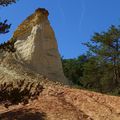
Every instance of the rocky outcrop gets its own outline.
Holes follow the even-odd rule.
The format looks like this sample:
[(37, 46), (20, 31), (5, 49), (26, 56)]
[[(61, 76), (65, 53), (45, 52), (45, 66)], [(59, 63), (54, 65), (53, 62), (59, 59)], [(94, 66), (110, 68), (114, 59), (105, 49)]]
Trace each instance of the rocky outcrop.
[(39, 9), (36, 10), (35, 13), (28, 17), (18, 28), (14, 33), (13, 38), (16, 41), (15, 44), (16, 53), (15, 53), (18, 60), (22, 62), (28, 67), (36, 72), (46, 76), (50, 79), (52, 80), (59, 81), (65, 84), (68, 84), (68, 82), (63, 73), (60, 55), (59, 53), (57, 44), (53, 29), (52, 29), (48, 20), (48, 16), (49, 14), (47, 10), (39, 8)]

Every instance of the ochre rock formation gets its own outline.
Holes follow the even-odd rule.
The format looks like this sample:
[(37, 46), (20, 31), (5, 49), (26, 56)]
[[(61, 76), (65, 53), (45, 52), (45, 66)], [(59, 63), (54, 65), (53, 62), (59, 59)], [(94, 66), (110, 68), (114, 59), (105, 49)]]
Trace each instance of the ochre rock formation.
[(13, 38), (16, 40), (15, 45), (17, 59), (24, 62), (27, 66), (28, 67), (40, 74), (44, 75), (50, 79), (53, 80), (58, 81), (63, 83), (68, 84), (67, 80), (64, 75), (63, 73), (60, 55), (58, 49), (58, 47), (53, 29), (52, 29), (48, 20), (48, 16), (49, 14), (47, 10), (39, 8), (39, 9), (36, 10), (35, 13), (28, 17), (18, 28), (14, 33)]

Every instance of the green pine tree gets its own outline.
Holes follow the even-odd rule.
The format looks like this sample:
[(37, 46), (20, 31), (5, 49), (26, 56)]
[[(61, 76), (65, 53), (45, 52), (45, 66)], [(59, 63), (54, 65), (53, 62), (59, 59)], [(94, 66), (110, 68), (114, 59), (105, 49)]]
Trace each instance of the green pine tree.
[(107, 32), (97, 33), (95, 33), (91, 40), (92, 41), (84, 44), (89, 48), (89, 51), (92, 55), (94, 59), (94, 60), (91, 61), (91, 57), (88, 63), (84, 66), (85, 72), (84, 70), (84, 75), (83, 79), (88, 78), (87, 80), (89, 84), (91, 80), (92, 81), (91, 83), (96, 81), (97, 82), (92, 84), (99, 84), (98, 87), (101, 87), (102, 90), (109, 91), (113, 90), (115, 88), (120, 86), (120, 26), (116, 27), (115, 26), (111, 26), (108, 30)]

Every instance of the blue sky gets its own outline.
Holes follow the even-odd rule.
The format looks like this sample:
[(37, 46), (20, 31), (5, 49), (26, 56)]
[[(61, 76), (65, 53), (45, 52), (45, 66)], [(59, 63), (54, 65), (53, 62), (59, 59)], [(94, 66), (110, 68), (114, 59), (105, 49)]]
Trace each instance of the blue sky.
[(0, 7), (0, 20), (8, 19), (9, 23), (13, 23), (11, 29), (9, 33), (4, 35), (0, 35), (0, 42), (3, 42), (9, 40), (17, 27), (24, 19), (32, 13), (39, 7), (45, 8), (49, 11), (50, 15), (49, 14), (49, 19), (53, 28), (54, 29), (58, 44), (60, 53), (65, 58), (71, 58), (76, 57), (86, 52), (86, 47), (81, 44), (90, 40), (94, 32), (99, 32), (107, 30), (107, 29), (111, 24), (118, 25), (120, 24), (120, 0), (18, 0), (20, 1), (15, 4), (10, 5), (7, 7)]

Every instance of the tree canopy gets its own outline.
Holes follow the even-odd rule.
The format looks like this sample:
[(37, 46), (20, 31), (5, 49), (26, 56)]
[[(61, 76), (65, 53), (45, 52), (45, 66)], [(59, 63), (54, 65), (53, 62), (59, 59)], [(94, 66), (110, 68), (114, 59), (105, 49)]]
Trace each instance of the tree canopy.
[(91, 38), (90, 42), (85, 43), (85, 44), (89, 49), (83, 58), (83, 55), (78, 57), (79, 58), (67, 59), (62, 61), (63, 63), (63, 69), (65, 74), (67, 78), (75, 84), (82, 86), (84, 88), (85, 88), (101, 92), (113, 92), (118, 95), (119, 94), (120, 94), (120, 53), (120, 26), (117, 26), (111, 25), (107, 31), (98, 33), (94, 33), (93, 37)]
[(113, 74), (111, 80), (112, 78), (116, 85), (119, 84), (120, 84), (120, 26), (116, 27), (112, 25), (108, 30), (107, 32), (97, 33), (95, 33), (91, 41), (92, 41), (92, 44), (90, 43), (85, 44), (87, 45), (87, 46), (90, 50), (99, 60), (99, 64), (109, 64), (110, 70), (107, 70), (110, 72), (111, 70), (111, 74)]

